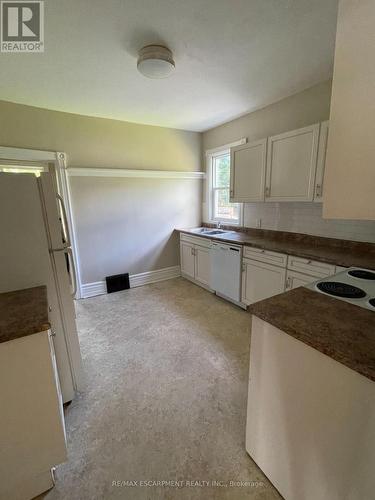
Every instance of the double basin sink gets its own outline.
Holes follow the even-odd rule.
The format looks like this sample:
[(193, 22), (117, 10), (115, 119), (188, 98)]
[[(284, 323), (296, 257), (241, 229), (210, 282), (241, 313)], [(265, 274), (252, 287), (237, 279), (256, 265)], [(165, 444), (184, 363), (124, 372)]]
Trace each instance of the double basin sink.
[(220, 235), (234, 232), (232, 231), (218, 229), (214, 229), (206, 227), (199, 227), (201, 228), (192, 229), (192, 232), (199, 234), (210, 235)]

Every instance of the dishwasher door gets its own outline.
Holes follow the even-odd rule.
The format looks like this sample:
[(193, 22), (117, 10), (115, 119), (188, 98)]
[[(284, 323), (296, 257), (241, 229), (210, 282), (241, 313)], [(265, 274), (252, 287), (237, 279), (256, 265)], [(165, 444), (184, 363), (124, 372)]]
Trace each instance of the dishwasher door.
[(240, 246), (221, 243), (213, 241), (211, 249), (211, 288), (219, 294), (232, 300), (240, 303), (241, 275), (241, 269), (242, 247)]

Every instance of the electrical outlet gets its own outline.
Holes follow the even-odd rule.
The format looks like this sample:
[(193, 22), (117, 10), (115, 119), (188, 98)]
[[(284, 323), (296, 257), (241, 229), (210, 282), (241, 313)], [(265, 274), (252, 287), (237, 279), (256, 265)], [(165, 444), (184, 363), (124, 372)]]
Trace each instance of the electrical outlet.
[(259, 228), (260, 229), (262, 225), (262, 219), (258, 218), (260, 219), (256, 219), (256, 228)]

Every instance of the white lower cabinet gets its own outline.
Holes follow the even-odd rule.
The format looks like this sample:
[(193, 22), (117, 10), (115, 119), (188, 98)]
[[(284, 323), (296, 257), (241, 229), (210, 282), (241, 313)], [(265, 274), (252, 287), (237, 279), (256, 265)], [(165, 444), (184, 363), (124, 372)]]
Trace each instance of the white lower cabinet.
[(262, 262), (245, 258), (243, 261), (242, 284), (242, 302), (248, 305), (253, 303), (283, 292), (285, 289), (285, 279), (286, 269)]
[(203, 247), (196, 245), (194, 249), (195, 265), (195, 279), (199, 282), (206, 286), (209, 286), (210, 280), (210, 248)]
[(288, 290), (304, 286), (321, 278), (329, 276), (335, 273), (335, 266), (329, 264), (302, 258), (250, 247), (245, 247), (242, 271), (242, 302), (247, 305), (273, 296)]
[(180, 246), (181, 271), (183, 274), (193, 278), (195, 277), (195, 264), (194, 245), (185, 241), (181, 241)]
[(288, 270), (287, 269), (286, 280), (286, 284), (285, 288), (286, 290), (290, 290), (301, 286), (304, 286), (315, 281), (319, 279), (319, 277), (314, 277), (300, 273)]
[(316, 277), (316, 279), (320, 278), (324, 278), (329, 276), (335, 273), (335, 266), (331, 264), (325, 263), (318, 261), (312, 260), (305, 258), (292, 256), (288, 256), (287, 266), (291, 271), (295, 271), (298, 273), (306, 274), (310, 276)]
[(286, 290), (290, 290), (302, 286), (306, 285), (322, 278), (325, 278), (335, 273), (336, 269), (334, 265), (304, 258), (292, 256), (288, 256), (286, 283)]
[(374, 446), (375, 432), (375, 386), (374, 382), (253, 315), (252, 322), (246, 437), (246, 450), (252, 458), (284, 498), (288, 500), (363, 500), (374, 498), (375, 484), (375, 450)]
[(185, 277), (207, 288), (210, 286), (210, 251), (211, 241), (203, 238), (195, 237), (191, 237), (181, 233), (180, 242), (180, 248), (181, 274)]
[(67, 460), (65, 428), (61, 396), (51, 335), (51, 331), (43, 331), (31, 335), (0, 343), (0, 392), (1, 396), (0, 429), (0, 499), (24, 500), (35, 497), (54, 486), (51, 470), (53, 467)]
[[(241, 304), (250, 305), (256, 302), (298, 287), (303, 286), (331, 275), (343, 269), (338, 266), (300, 257), (292, 256), (268, 250), (245, 246), (243, 250), (241, 294)], [(212, 243), (210, 239), (181, 234), (180, 239), (181, 274), (195, 283), (213, 292), (214, 287), (211, 283), (210, 269), (211, 265), (211, 256), (210, 251)]]

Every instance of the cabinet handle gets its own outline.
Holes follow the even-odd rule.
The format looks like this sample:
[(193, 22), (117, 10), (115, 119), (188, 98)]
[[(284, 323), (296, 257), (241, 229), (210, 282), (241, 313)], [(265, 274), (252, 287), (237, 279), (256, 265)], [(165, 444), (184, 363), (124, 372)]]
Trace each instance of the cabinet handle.
[(270, 189), (271, 188), (267, 187), (265, 189), (265, 196), (268, 197), (270, 196)]
[(317, 184), (316, 187), (316, 191), (315, 193), (316, 197), (321, 197), (322, 195), (322, 188), (321, 184)]
[(193, 246), (191, 249), (191, 255), (193, 255), (194, 257), (195, 254)]
[(290, 275), (287, 279), (286, 283), (286, 287), (285, 287), (287, 291), (290, 287), (291, 289), (291, 279)]
[(245, 263), (242, 263), (242, 272), (245, 272), (246, 268), (246, 267)]

